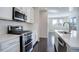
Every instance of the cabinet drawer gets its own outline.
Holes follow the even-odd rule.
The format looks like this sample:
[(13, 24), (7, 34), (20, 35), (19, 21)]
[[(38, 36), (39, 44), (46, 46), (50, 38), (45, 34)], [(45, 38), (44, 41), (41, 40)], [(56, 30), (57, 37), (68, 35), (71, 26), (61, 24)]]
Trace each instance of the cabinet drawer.
[(7, 48), (1, 51), (2, 52), (19, 52), (20, 50), (19, 51), (20, 47), (19, 49), (19, 44), (15, 44), (11, 46), (10, 46)]
[(13, 39), (12, 41), (12, 39), (5, 42), (2, 42), (0, 45), (0, 49), (2, 50), (9, 47), (9, 46), (13, 45), (17, 43), (19, 43), (19, 39), (18, 38), (16, 39), (17, 38)]

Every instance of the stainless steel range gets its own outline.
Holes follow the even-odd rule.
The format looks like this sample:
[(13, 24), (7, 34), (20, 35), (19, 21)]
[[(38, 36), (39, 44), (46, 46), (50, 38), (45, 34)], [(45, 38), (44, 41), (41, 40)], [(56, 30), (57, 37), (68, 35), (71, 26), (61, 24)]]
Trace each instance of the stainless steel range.
[(11, 34), (20, 35), (20, 52), (31, 52), (33, 48), (32, 43), (32, 32), (30, 31), (23, 31), (23, 27), (21, 26), (8, 26), (8, 34)]
[(23, 52), (31, 52), (33, 48), (32, 43), (32, 32), (28, 31), (29, 32), (24, 32), (26, 33), (22, 34), (22, 36), (20, 36), (20, 51)]

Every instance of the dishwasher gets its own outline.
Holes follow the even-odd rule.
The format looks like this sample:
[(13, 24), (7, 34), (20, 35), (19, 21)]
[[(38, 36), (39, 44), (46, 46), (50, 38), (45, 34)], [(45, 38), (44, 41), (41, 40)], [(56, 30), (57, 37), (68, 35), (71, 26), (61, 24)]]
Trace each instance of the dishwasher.
[(58, 52), (67, 52), (67, 48), (66, 44), (61, 37), (58, 37)]

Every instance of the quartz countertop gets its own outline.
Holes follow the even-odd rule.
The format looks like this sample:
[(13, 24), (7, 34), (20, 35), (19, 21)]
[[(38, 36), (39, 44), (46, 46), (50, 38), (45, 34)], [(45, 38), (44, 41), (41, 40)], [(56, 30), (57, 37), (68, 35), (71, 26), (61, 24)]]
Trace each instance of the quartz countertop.
[(62, 30), (55, 30), (56, 33), (64, 40), (66, 44), (70, 46), (71, 48), (75, 49), (79, 49), (79, 31), (73, 30), (72, 30), (70, 34), (59, 33), (61, 32), (58, 31), (64, 31)]

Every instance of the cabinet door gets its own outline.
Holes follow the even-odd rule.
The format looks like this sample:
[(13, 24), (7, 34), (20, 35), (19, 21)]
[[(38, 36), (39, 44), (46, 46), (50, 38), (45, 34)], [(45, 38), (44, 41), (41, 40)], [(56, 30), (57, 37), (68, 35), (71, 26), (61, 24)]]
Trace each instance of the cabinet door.
[(0, 43), (0, 48), (1, 46), (0, 51), (3, 52), (19, 52), (20, 50), (20, 44), (19, 37), (13, 39), (11, 39), (5, 42)]
[(27, 10), (27, 21), (25, 21), (29, 23), (30, 21), (30, 7), (28, 7)]
[(27, 7), (23, 7), (23, 11), (26, 16), (27, 16)]
[(25, 7), (14, 7), (18, 9), (20, 13), (24, 14), (24, 9), (23, 8)]
[(18, 45), (20, 44), (13, 44), (15, 45), (11, 45), (11, 46), (7, 48), (0, 52), (19, 52), (21, 50), (18, 50)]
[(27, 10), (27, 22), (29, 23), (33, 23), (34, 19), (34, 11), (32, 7), (28, 7)]
[(27, 23), (27, 7), (23, 7), (23, 11), (25, 15), (25, 20)]
[(22, 11), (23, 11), (23, 7), (14, 7), (16, 8)]
[(0, 19), (12, 20), (12, 7), (0, 7)]
[(13, 44), (19, 43), (19, 39), (17, 38), (13, 38), (15, 39), (8, 40), (4, 42), (1, 42), (0, 45), (1, 48), (0, 49), (4, 49), (10, 46), (11, 45), (15, 45)]
[(34, 9), (32, 7), (30, 13), (31, 21), (30, 19), (31, 23), (34, 23)]

